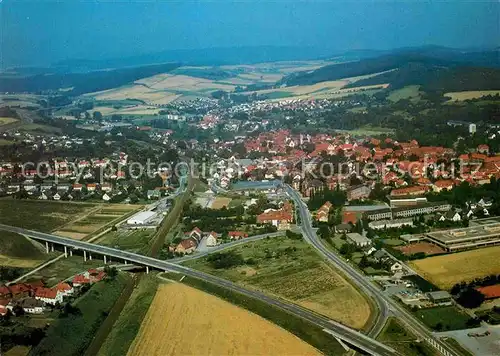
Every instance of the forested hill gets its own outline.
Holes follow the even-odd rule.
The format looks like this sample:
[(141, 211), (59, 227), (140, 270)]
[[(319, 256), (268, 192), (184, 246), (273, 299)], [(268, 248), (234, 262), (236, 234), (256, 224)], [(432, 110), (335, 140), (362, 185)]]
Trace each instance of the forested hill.
[(417, 84), (422, 85), (424, 90), (441, 91), (500, 89), (500, 59), (498, 51), (480, 52), (458, 52), (454, 50), (447, 50), (442, 49), (433, 51), (427, 50), (420, 53), (415, 49), (358, 61), (329, 65), (310, 72), (300, 72), (286, 77), (278, 84), (295, 85), (308, 85), (326, 81), (336, 80), (351, 77), (383, 73), (361, 80), (348, 86), (352, 87), (388, 83), (394, 88)]
[(65, 88), (72, 88), (67, 94), (78, 95), (85, 93), (99, 91), (118, 87), (135, 81), (139, 79), (155, 75), (161, 73), (169, 72), (179, 67), (179, 64), (173, 63), (166, 64), (152, 65), (139, 67), (97, 71), (87, 73), (47, 74), (40, 74), (29, 76), (12, 76), (8, 75), (0, 76), (0, 92), (40, 92)]

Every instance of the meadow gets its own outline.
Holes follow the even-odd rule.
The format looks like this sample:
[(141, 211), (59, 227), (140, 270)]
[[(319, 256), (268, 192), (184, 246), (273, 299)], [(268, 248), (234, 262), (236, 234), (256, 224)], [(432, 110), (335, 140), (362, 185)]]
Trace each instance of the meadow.
[(139, 230), (110, 231), (97, 241), (98, 244), (120, 249), (136, 253), (145, 254), (149, 251), (152, 239), (156, 231), (155, 229), (143, 229)]
[(128, 356), (141, 355), (192, 355), (201, 354), (228, 355), (284, 355), (288, 354), (307, 355), (320, 355), (318, 351), (292, 334), (262, 318), (245, 310), (235, 306), (216, 297), (178, 283), (161, 285), (143, 322), (138, 335), (128, 351)]
[(14, 118), (6, 117), (0, 117), (0, 126), (6, 125), (17, 122), (18, 120)]
[(426, 279), (443, 289), (449, 289), (455, 284), (464, 281), (470, 281), (476, 278), (480, 278), (492, 274), (500, 274), (500, 246), (495, 246), (445, 255), (427, 258), (410, 262), (411, 267)]
[(419, 340), (415, 335), (410, 332), (395, 318), (390, 318), (387, 322), (377, 339), (387, 345), (395, 349), (401, 354), (406, 356), (439, 355), (434, 349)]
[(215, 270), (206, 258), (185, 262), (188, 266), (223, 277), (246, 287), (252, 288), (289, 300), (354, 328), (361, 329), (367, 324), (371, 313), (370, 306), (361, 294), (332, 268), (321, 260), (312, 247), (300, 240), (293, 240), (283, 237), (276, 237), (253, 242), (235, 247), (229, 250), (242, 255), (247, 263), (245, 265), (226, 269), (219, 269)]

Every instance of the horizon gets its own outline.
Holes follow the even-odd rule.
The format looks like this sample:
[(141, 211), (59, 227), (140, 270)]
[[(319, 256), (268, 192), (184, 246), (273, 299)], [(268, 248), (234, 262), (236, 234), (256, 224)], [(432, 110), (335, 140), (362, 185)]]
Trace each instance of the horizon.
[(457, 1), (444, 3), (377, 3), (352, 2), (338, 3), (309, 1), (293, 2), (254, 3), (225, 1), (186, 3), (171, 1), (149, 3), (125, 3), (53, 2), (49, 0), (38, 2), (6, 0), (0, 4), (2, 68), (45, 66), (68, 60), (83, 60), (96, 61), (145, 56), (174, 51), (195, 51), (260, 47), (281, 48), (316, 49), (320, 55), (311, 54), (310, 59), (347, 51), (384, 50), (430, 46), (436, 46), (461, 49), (470, 48), (497, 48), (500, 44), (499, 3), (490, 1), (478, 3)]

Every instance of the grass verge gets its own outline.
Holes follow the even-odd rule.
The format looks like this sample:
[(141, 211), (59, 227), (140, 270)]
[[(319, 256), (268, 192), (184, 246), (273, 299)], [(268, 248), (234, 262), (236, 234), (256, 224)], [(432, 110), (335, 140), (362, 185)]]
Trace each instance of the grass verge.
[(158, 280), (155, 274), (142, 275), (128, 299), (128, 301), (114, 324), (106, 339), (102, 345), (97, 355), (106, 356), (119, 356), (126, 355), (129, 348), (136, 336), (139, 330), (143, 320), (153, 300), (157, 290)]

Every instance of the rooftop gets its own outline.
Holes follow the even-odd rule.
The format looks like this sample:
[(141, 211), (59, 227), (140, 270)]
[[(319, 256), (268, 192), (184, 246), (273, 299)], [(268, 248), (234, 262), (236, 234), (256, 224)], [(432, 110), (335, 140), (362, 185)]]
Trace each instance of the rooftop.
[(500, 223), (494, 223), (481, 226), (475, 226), (464, 228), (428, 233), (427, 236), (441, 242), (445, 244), (453, 244), (470, 241), (483, 239), (489, 237), (493, 237), (500, 236)]

